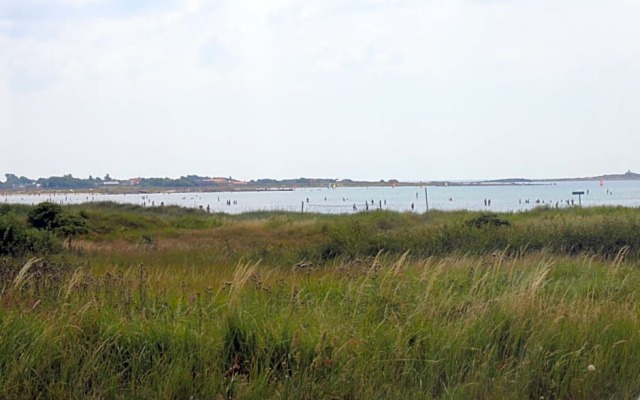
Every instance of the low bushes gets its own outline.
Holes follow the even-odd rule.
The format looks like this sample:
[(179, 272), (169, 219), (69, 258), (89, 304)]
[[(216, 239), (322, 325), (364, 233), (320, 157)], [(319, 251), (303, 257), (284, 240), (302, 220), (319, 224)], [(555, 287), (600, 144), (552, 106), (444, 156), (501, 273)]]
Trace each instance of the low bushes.
[(59, 242), (51, 232), (39, 230), (28, 226), (17, 218), (14, 214), (10, 213), (4, 215), (0, 215), (0, 255), (7, 256), (20, 257), (29, 254), (44, 254), (58, 251), (61, 247)]

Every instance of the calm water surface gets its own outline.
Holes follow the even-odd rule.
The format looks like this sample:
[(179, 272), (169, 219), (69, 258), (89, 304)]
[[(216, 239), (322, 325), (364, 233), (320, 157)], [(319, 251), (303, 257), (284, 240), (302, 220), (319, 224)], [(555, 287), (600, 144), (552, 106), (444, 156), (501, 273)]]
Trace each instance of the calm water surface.
[[(213, 212), (237, 213), (267, 210), (301, 211), (303, 204), (305, 212), (333, 213), (350, 213), (381, 208), (398, 211), (410, 211), (425, 212), (427, 205), (424, 186), (407, 187), (309, 188), (286, 191), (195, 193), (113, 194), (69, 193), (22, 195), (12, 195), (0, 194), (0, 201), (8, 203), (36, 204), (43, 201), (51, 201), (61, 204), (74, 204), (101, 201), (109, 201), (147, 206), (174, 205), (207, 209)], [(571, 206), (571, 200), (578, 206), (578, 196), (573, 196), (572, 191), (584, 191), (582, 206), (619, 205), (629, 207), (640, 207), (640, 181), (605, 182), (602, 187), (598, 181), (582, 182), (560, 182), (545, 184), (490, 186), (471, 186), (427, 187), (429, 209), (448, 210), (523, 211), (539, 206), (547, 206), (563, 208)], [(490, 200), (490, 204), (485, 205), (485, 199)]]

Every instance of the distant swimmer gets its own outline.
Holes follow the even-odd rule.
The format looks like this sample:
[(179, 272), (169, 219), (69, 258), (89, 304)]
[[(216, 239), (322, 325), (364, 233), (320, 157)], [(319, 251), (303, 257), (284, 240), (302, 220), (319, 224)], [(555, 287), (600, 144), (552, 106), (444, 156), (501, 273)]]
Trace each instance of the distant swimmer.
[(353, 205), (353, 211), (357, 211), (357, 208), (355, 202)]
[(415, 207), (414, 203), (411, 203), (411, 209), (413, 212)]

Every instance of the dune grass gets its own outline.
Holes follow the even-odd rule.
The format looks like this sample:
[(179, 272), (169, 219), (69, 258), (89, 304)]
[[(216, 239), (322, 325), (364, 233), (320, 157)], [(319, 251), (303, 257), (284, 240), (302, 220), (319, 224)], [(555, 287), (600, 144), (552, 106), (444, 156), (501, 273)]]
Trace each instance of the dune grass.
[(73, 207), (85, 218), (92, 233), (73, 242), (78, 252), (87, 249), (107, 264), (124, 265), (128, 260), (149, 264), (230, 265), (244, 259), (261, 260), (265, 264), (275, 266), (290, 266), (301, 262), (322, 263), (374, 256), (379, 252), (400, 255), (409, 250), (412, 257), (421, 258), (454, 254), (482, 255), (506, 250), (510, 255), (544, 250), (560, 255), (577, 255), (586, 254), (612, 258), (625, 248), (627, 258), (640, 259), (640, 210), (602, 207), (589, 209), (538, 209), (528, 213), (498, 214), (491, 218), (504, 224), (473, 224), (472, 221), (486, 221), (484, 214), (472, 212), (432, 212), (428, 215), (379, 211), (340, 216), (332, 215), (258, 212), (239, 215), (208, 214), (199, 210), (188, 210), (175, 207), (152, 208), (104, 203)]
[[(495, 216), (509, 224), (478, 226), (467, 223), (483, 215), (463, 212), (422, 215), (381, 212), (343, 216), (260, 213), (239, 216), (217, 215), (176, 208), (163, 209), (103, 204), (75, 208), (85, 218), (92, 233), (68, 240), (62, 253), (26, 262), (23, 258), (0, 258), (0, 398), (47, 398), (306, 399), (329, 398), (360, 399), (414, 398), (435, 399), (549, 399), (636, 398), (640, 393), (640, 293), (638, 211), (629, 209), (547, 210)], [(29, 210), (12, 213), (18, 219)]]
[(640, 393), (639, 300), (640, 270), (622, 257), (606, 262), (587, 257), (560, 257), (543, 252), (520, 257), (502, 255), (479, 257), (460, 256), (417, 260), (381, 255), (356, 263), (337, 263), (320, 268), (272, 269), (250, 261), (231, 268), (192, 269), (187, 266), (171, 268), (143, 266), (106, 270), (40, 271), (38, 262), (26, 266), (1, 293), (0, 396), (6, 398), (66, 397), (81, 398), (321, 398), (574, 398), (629, 398)]

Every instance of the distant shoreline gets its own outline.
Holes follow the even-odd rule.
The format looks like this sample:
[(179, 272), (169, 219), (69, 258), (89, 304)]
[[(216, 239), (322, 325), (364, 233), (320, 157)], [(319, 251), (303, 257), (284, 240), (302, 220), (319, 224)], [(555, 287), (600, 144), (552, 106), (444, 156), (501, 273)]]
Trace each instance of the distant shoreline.
[(633, 181), (640, 180), (640, 174), (634, 173), (629, 170), (623, 174), (610, 174), (588, 177), (569, 178), (549, 179), (551, 178), (539, 179), (512, 178), (482, 181), (485, 182), (528, 182), (532, 183), (539, 182), (568, 182), (591, 181)]
[[(132, 186), (127, 186), (103, 188), (80, 188), (70, 189), (30, 188), (8, 189), (0, 189), (0, 196), (55, 194), (67, 193), (84, 194), (117, 195), (137, 195), (167, 193), (212, 193), (245, 192), (286, 192), (304, 189), (322, 189), (329, 188), (325, 185), (308, 185), (299, 187), (247, 187), (237, 186), (215, 187), (175, 187), (171, 188), (165, 187), (147, 187), (143, 188)], [(541, 181), (519, 182), (493, 182), (489, 181), (467, 182), (435, 181), (425, 183), (401, 182), (394, 184), (360, 184), (336, 185), (335, 188), (367, 188), (384, 187), (388, 188), (395, 187), (491, 187), (516, 186), (549, 186), (561, 181), (551, 181), (545, 182)]]
[(480, 187), (503, 186), (529, 186), (552, 185), (558, 182), (623, 181), (635, 181), (640, 180), (640, 175), (629, 171), (624, 174), (611, 174), (589, 177), (545, 179), (511, 178), (490, 180), (468, 181), (437, 181), (415, 182), (403, 182), (395, 180), (385, 181), (360, 181), (346, 180), (326, 183), (330, 180), (321, 180), (316, 184), (307, 181), (302, 185), (277, 185), (255, 186), (243, 184), (232, 184), (216, 186), (179, 187), (158, 187), (148, 186), (142, 187), (135, 185), (99, 186), (92, 188), (37, 188), (33, 187), (9, 188), (0, 188), (0, 195), (6, 196), (13, 195), (24, 195), (72, 193), (111, 195), (136, 194), (177, 193), (206, 193), (229, 192), (269, 192), (292, 191), (300, 189), (338, 188), (342, 187), (351, 188), (374, 187)]

